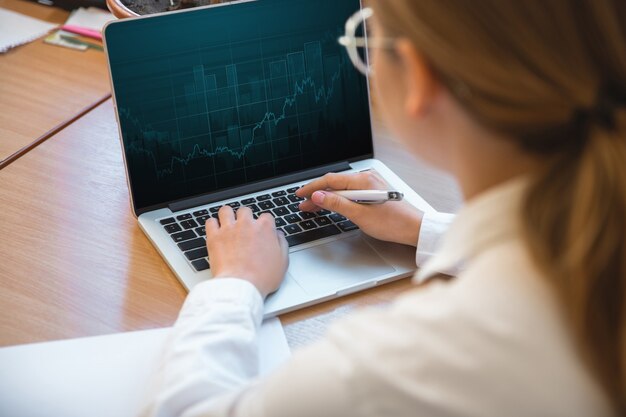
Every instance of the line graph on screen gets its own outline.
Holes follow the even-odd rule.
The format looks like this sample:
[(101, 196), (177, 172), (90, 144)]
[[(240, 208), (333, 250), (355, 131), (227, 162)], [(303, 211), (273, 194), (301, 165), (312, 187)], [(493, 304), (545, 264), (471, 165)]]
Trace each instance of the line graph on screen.
[(345, 57), (337, 54), (323, 55), (321, 41), (304, 43), (302, 50), (288, 53), (280, 57), (255, 63), (245, 62), (212, 67), (205, 64), (197, 64), (187, 71), (189, 80), (180, 87), (181, 93), (175, 104), (176, 117), (169, 121), (156, 124), (144, 122), (123, 107), (118, 110), (125, 127), (127, 153), (148, 160), (157, 179), (162, 179), (188, 167), (191, 163), (202, 159), (227, 158), (238, 161), (251, 159), (250, 152), (280, 146), (291, 136), (304, 134), (321, 128), (315, 124), (320, 112), (326, 112), (341, 87), (342, 70), (346, 64)]

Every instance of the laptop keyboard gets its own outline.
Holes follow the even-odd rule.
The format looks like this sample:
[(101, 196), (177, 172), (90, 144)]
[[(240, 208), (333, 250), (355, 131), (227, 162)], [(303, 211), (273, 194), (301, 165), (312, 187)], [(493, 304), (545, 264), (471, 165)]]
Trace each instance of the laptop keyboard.
[[(299, 207), (300, 202), (304, 200), (294, 194), (300, 187), (293, 187), (225, 204), (236, 210), (241, 207), (249, 207), (253, 212), (255, 219), (265, 212), (274, 216), (277, 229), (283, 231), (290, 247), (306, 243), (359, 229), (356, 225), (342, 215), (324, 210), (316, 213), (300, 212)], [(199, 272), (210, 268), (206, 244), (206, 238), (205, 223), (210, 217), (217, 218), (219, 209), (223, 206), (219, 205), (160, 220), (161, 225), (174, 241), (195, 270)]]

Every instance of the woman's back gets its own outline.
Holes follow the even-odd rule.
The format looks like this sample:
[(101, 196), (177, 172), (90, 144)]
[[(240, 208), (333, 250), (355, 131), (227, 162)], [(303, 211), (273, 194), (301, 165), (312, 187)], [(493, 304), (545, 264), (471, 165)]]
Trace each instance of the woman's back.
[[(528, 185), (526, 180), (518, 180), (493, 190), (465, 207), (452, 225), (437, 255), (421, 269), (415, 280), (424, 284), (404, 295), (385, 310), (373, 309), (355, 315), (333, 326), (324, 342), (296, 354), (294, 359), (297, 364), (266, 381), (260, 389), (245, 399), (242, 410), (263, 403), (263, 415), (274, 416), (481, 416), (612, 416), (610, 402), (582, 361), (560, 312), (558, 301), (543, 275), (533, 265), (523, 241), (519, 237), (517, 219), (522, 190)], [(452, 271), (462, 265), (463, 269), (456, 278), (442, 278), (438, 270)]]

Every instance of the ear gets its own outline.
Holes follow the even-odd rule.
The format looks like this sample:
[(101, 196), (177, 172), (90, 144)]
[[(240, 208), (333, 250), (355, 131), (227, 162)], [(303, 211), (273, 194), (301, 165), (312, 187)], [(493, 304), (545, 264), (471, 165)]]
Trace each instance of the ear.
[(396, 43), (396, 53), (401, 63), (404, 70), (404, 77), (406, 90), (405, 99), (405, 109), (408, 115), (412, 117), (418, 117), (423, 115), (428, 109), (440, 88), (440, 84), (431, 68), (423, 57), (408, 39), (399, 39)]

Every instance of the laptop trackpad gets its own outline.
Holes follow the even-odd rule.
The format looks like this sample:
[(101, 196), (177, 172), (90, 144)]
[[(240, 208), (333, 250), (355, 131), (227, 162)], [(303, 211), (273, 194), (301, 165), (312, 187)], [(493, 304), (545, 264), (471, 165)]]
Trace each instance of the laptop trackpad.
[(338, 290), (356, 285), (375, 278), (394, 272), (395, 268), (390, 265), (359, 236), (355, 236), (320, 245), (290, 254), (290, 264), (288, 274), (309, 294), (314, 295), (333, 294)]

